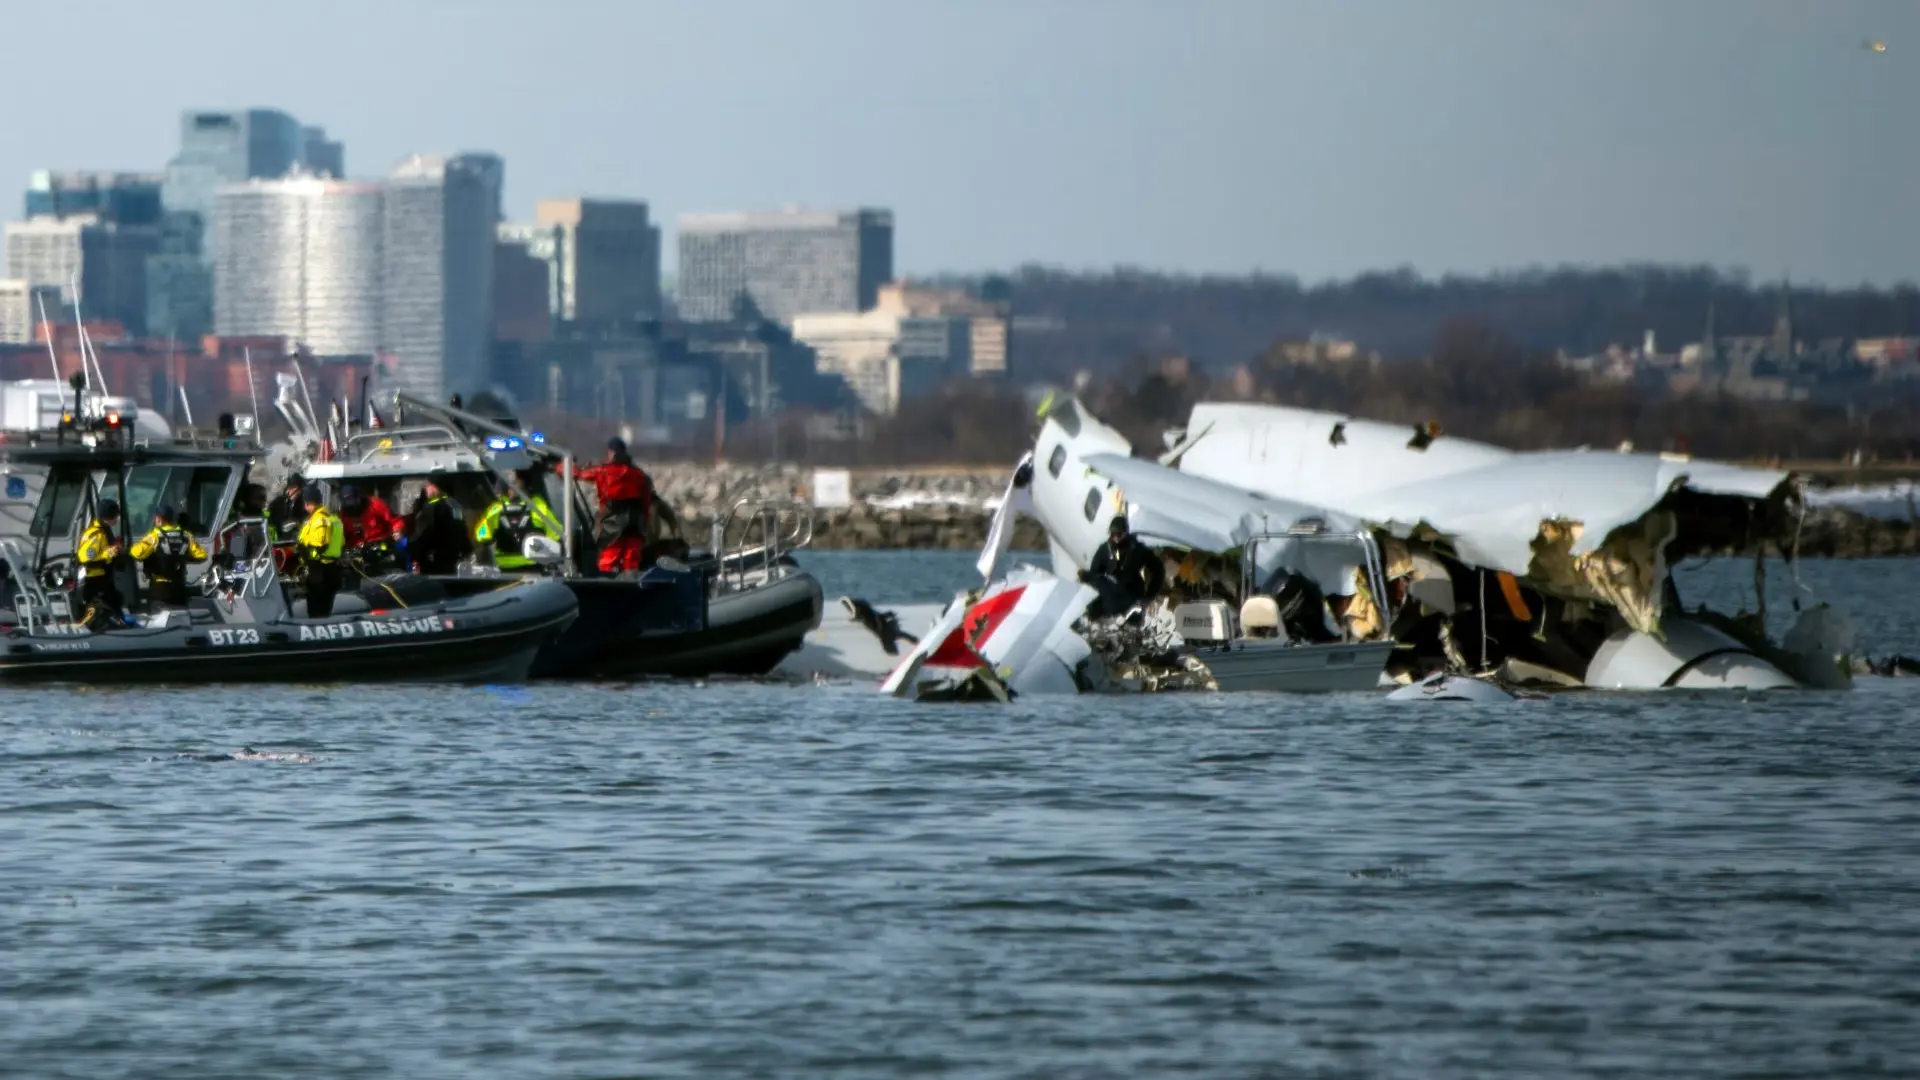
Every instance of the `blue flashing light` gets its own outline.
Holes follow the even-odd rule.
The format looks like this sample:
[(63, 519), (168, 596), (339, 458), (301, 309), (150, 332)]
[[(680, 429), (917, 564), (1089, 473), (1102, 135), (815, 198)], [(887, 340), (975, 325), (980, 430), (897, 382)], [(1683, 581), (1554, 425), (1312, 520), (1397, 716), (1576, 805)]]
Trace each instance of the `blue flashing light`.
[(499, 436), (489, 436), (486, 441), (486, 445), (489, 450), (498, 451), (503, 451), (509, 448), (509, 442), (505, 437)]
[(507, 438), (507, 448), (512, 449), (522, 449), (524, 446), (523, 440), (517, 436), (512, 436)]
[(530, 443), (534, 445), (545, 445), (546, 438), (543, 432), (536, 431), (530, 433), (528, 437)]

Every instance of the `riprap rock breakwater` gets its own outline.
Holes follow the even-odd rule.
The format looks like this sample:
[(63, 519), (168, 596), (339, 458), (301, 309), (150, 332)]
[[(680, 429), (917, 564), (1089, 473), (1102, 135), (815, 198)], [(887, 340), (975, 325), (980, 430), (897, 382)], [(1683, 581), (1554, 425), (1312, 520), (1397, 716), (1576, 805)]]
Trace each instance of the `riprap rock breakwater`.
[[(976, 549), (984, 544), (992, 516), (1004, 493), (1010, 472), (983, 467), (909, 470), (851, 470), (843, 504), (816, 508), (813, 546), (824, 549), (914, 548), (929, 549)], [(1809, 492), (1809, 510), (1800, 539), (1800, 554), (1810, 557), (1920, 556), (1920, 520), (1916, 520), (1912, 487), (1817, 489)], [(684, 535), (697, 541), (707, 538), (712, 522), (740, 500), (758, 497), (790, 498), (812, 503), (825, 493), (815, 491), (816, 472), (807, 466), (649, 464), (659, 494), (680, 514)], [(1044, 534), (1034, 522), (1022, 519), (1015, 530), (1014, 547), (1025, 550), (1045, 549)]]
[[(905, 548), (972, 550), (982, 546), (1009, 479), (1009, 470), (936, 469), (909, 471), (851, 470), (843, 505), (815, 506), (813, 547), (833, 550)], [(815, 491), (816, 471), (800, 466), (711, 465), (668, 464), (648, 465), (659, 495), (680, 515), (683, 535), (697, 541), (708, 537), (712, 523), (742, 500), (776, 498), (839, 503), (831, 492)], [(1045, 548), (1044, 532), (1034, 523), (1022, 518), (1015, 530), (1014, 547), (1028, 550)], [(736, 540), (740, 535), (740, 523), (729, 530)]]

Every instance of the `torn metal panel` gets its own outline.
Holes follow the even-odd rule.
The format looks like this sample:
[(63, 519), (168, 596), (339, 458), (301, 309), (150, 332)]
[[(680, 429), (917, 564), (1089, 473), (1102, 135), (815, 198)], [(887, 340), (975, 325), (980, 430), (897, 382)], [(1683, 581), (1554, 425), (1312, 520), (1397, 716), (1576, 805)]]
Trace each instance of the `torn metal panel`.
[(1358, 553), (1345, 547), (1276, 535), (1297, 527), (1314, 526), (1324, 533), (1355, 535), (1364, 531), (1360, 519), (1304, 503), (1236, 488), (1137, 459), (1110, 453), (1093, 453), (1084, 458), (1089, 469), (1112, 482), (1126, 505), (1130, 529), (1149, 543), (1218, 554), (1236, 551), (1255, 538), (1261, 538), (1254, 554), (1256, 570), (1263, 581), (1283, 568), (1306, 575), (1325, 595), (1353, 595), (1363, 574)]

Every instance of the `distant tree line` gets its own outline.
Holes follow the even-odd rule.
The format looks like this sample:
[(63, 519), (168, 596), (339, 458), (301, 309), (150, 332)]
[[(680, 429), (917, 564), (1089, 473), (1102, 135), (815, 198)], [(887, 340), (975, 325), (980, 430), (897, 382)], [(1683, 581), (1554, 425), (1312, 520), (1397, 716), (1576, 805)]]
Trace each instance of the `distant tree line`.
[[(1588, 445), (1609, 448), (1628, 441), (1641, 450), (1667, 450), (1728, 459), (1836, 460), (1857, 451), (1884, 461), (1911, 460), (1920, 454), (1920, 399), (1889, 396), (1872, 409), (1786, 401), (1756, 401), (1716, 394), (1652, 398), (1628, 385), (1601, 381), (1561, 365), (1550, 351), (1527, 348), (1482, 321), (1456, 320), (1443, 324), (1422, 359), (1304, 365), (1283, 362), (1274, 346), (1252, 360), (1245, 380), (1193, 366), (1171, 368), (1140, 352), (1086, 382), (1077, 393), (1095, 415), (1123, 431), (1141, 454), (1158, 453), (1166, 429), (1182, 427), (1196, 401), (1248, 399), (1330, 411), (1412, 426), (1435, 420), (1444, 433), (1521, 449)], [(787, 417), (783, 457), (823, 464), (882, 466), (957, 463), (1007, 466), (1032, 446), (1036, 416), (1031, 394), (1006, 383), (966, 380), (904, 402), (896, 416), (873, 419), (863, 440), (837, 443), (805, 440), (803, 415)], [(763, 457), (765, 432), (730, 435), (730, 457)]]
[[(1650, 329), (1665, 349), (1702, 339), (1711, 309), (1717, 335), (1768, 334), (1782, 306), (1782, 283), (1706, 267), (1644, 266), (1608, 268), (1555, 268), (1482, 276), (1451, 275), (1431, 280), (1405, 269), (1310, 286), (1287, 276), (1195, 277), (1121, 269), (1105, 273), (1084, 273), (1029, 266), (1009, 276), (940, 279), (1008, 299), (1017, 318), (1032, 328), (1015, 344), (1022, 378), (1064, 380), (1077, 370), (1109, 371), (1138, 352), (1187, 355), (1211, 370), (1229, 369), (1261, 354), (1273, 341), (1305, 339), (1316, 331), (1354, 341), (1363, 349), (1396, 358), (1424, 355), (1445, 323), (1467, 319), (1499, 328), (1522, 348), (1589, 354), (1616, 343), (1635, 346)], [(1791, 286), (1791, 306), (1796, 336), (1808, 340), (1920, 334), (1920, 288), (1904, 283), (1893, 288)]]

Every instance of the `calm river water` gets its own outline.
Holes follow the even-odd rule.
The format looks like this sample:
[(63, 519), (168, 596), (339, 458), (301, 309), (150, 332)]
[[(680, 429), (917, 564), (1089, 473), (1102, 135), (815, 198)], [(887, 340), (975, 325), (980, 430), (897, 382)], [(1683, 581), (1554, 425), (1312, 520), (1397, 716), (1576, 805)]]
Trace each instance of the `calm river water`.
[[(989, 707), (917, 707), (878, 699), (867, 686), (660, 685), (418, 690), (6, 691), (0, 713), (0, 1076), (49, 1077), (1089, 1076), (1675, 1077), (1920, 1075), (1920, 681), (1865, 680), (1854, 694), (1589, 696), (1495, 707), (1392, 706), (1373, 697), (1094, 697)], [(1805, 576), (1857, 619), (1867, 652), (1920, 651), (1920, 562), (1818, 564)], [(968, 554), (811, 554), (830, 590), (898, 602), (943, 598), (964, 577)], [(1739, 601), (1749, 570), (1717, 566), (1681, 575), (1685, 598)], [(232, 760), (242, 746), (313, 760)]]

